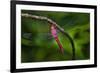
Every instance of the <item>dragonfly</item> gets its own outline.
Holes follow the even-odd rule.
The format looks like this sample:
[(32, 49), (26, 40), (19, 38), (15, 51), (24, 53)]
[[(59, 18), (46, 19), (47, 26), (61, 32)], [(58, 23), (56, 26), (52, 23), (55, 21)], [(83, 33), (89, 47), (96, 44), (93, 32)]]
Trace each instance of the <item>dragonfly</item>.
[(50, 28), (51, 34), (54, 38), (59, 47), (60, 52), (63, 54), (64, 54), (64, 49), (58, 37), (57, 32), (57, 27), (56, 29), (55, 25), (51, 25)]

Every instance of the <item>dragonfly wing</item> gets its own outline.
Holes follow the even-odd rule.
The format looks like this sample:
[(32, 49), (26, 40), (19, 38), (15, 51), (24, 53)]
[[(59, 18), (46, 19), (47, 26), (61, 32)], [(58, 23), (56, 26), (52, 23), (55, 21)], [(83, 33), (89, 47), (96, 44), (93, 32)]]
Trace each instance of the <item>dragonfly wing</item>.
[(49, 40), (50, 40), (54, 39), (52, 35), (50, 34), (52, 33), (47, 33), (47, 35), (46, 35), (48, 39)]

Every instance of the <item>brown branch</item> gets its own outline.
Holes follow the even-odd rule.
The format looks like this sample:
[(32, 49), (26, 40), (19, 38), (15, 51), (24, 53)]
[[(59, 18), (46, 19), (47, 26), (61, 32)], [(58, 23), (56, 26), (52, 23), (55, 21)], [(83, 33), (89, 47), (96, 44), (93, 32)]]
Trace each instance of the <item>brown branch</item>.
[(72, 47), (72, 56), (73, 54), (72, 59), (73, 60), (75, 60), (75, 47), (74, 42), (70, 35), (66, 32), (65, 32), (63, 28), (60, 27), (57, 23), (50, 19), (46, 17), (42, 16), (33, 15), (26, 13), (22, 13), (21, 16), (30, 18), (34, 19), (47, 21), (47, 22), (51, 24), (49, 25), (53, 25), (65, 35), (68, 37), (71, 43)]

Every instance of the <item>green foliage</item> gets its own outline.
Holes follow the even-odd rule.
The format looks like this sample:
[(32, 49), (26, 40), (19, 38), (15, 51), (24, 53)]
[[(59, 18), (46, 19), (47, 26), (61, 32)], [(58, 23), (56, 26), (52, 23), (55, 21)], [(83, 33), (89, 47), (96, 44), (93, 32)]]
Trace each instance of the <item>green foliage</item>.
[[(60, 32), (58, 30), (58, 37), (60, 41), (64, 48), (65, 53), (63, 54), (62, 55), (59, 51), (59, 48), (56, 42), (52, 36), (50, 36), (50, 27), (47, 21), (36, 20), (34, 19), (23, 17), (21, 19), (21, 62), (34, 62), (51, 61), (58, 61), (71, 60), (72, 58), (72, 47), (70, 42), (68, 38)], [(22, 10), (22, 13), (27, 13), (35, 15), (44, 16), (49, 18), (53, 20), (67, 32), (68, 32), (73, 39), (75, 44), (76, 58), (76, 60), (82, 60), (89, 59), (90, 55), (89, 56), (90, 52), (90, 18), (89, 20), (90, 15), (88, 13), (84, 13), (66, 12), (60, 12), (40, 11)]]

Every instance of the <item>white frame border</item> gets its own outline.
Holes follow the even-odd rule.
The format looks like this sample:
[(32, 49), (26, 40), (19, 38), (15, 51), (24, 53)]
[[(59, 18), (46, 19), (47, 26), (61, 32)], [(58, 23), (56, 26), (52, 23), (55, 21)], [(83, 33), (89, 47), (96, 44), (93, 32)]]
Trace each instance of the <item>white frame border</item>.
[[(94, 64), (94, 9), (77, 8), (65, 7), (60, 7), (46, 6), (29, 5), (16, 5), (16, 69), (32, 68), (49, 67), (66, 66), (81, 65)], [(63, 12), (61, 11), (66, 12), (79, 12), (86, 13), (90, 13), (90, 29), (91, 27), (90, 32), (90, 60), (85, 60), (71, 61), (62, 61), (58, 62), (60, 61), (54, 62), (40, 62), (26, 63), (21, 63), (21, 40), (20, 42), (21, 38), (21, 9), (32, 10), (36, 10), (51, 11), (59, 11)]]

